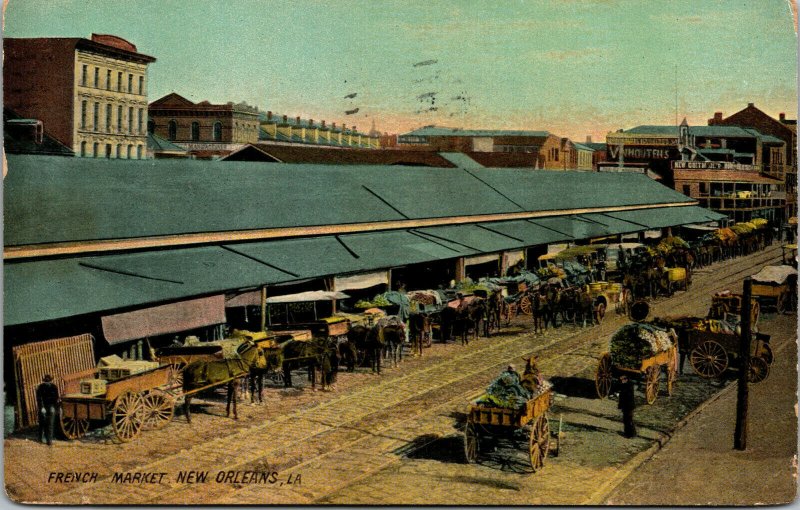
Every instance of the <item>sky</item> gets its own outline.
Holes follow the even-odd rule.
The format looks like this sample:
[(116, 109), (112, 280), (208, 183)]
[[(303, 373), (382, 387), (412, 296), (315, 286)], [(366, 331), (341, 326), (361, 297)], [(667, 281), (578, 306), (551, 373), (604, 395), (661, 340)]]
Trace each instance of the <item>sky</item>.
[(128, 39), (143, 53), (156, 57), (148, 72), (150, 102), (173, 91), (193, 101), (243, 102), (277, 113), (371, 129), (373, 121), (380, 132), (401, 133), (426, 125), (482, 129), (545, 130), (580, 141), (603, 141), (608, 132), (644, 124), (672, 124), (686, 117), (690, 125), (706, 124), (717, 110), (728, 116), (751, 103), (776, 118), (780, 111), (795, 119), (797, 108), (797, 40), (791, 0), (428, 0), (222, 0), (6, 0), (3, 29), (6, 37), (89, 37), (91, 33), (109, 33)]

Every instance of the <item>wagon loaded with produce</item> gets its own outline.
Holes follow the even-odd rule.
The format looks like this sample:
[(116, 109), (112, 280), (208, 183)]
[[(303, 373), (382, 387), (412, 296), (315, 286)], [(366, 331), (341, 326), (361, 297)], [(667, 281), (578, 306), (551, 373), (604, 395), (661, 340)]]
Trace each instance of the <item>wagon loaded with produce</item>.
[(666, 373), (668, 395), (671, 395), (678, 371), (678, 347), (676, 333), (649, 324), (639, 323), (632, 323), (622, 327), (612, 335), (609, 344), (609, 351), (602, 355), (598, 364), (595, 379), (596, 390), (599, 398), (606, 398), (610, 393), (616, 377), (625, 374), (634, 379), (639, 379), (644, 385), (647, 404), (654, 404), (658, 394), (660, 375), (663, 367)]
[(474, 401), (468, 408), (464, 436), (465, 456), (468, 463), (476, 462), (482, 449), (501, 438), (516, 443), (523, 441), (527, 444), (527, 450), (531, 465), (534, 472), (543, 467), (550, 448), (550, 430), (547, 412), (552, 404), (553, 393), (551, 383), (542, 380), (531, 386), (520, 382), (518, 375), (505, 372), (488, 387), (486, 393)]
[[(688, 352), (690, 362), (695, 372), (703, 378), (716, 378), (722, 375), (729, 366), (736, 366), (739, 358), (740, 330), (737, 324), (717, 319), (701, 319), (686, 331), (687, 345), (681, 347), (682, 351)], [(751, 342), (750, 357), (748, 377), (749, 382), (756, 383), (765, 380), (769, 374), (769, 368), (774, 358), (772, 350), (769, 344), (769, 336), (754, 332)]]

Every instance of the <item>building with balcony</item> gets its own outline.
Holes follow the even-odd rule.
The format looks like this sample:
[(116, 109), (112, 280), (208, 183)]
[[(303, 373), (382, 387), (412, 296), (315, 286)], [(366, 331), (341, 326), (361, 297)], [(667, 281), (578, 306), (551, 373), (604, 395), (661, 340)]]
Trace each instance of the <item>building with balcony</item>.
[(157, 59), (138, 52), (136, 46), (121, 38), (111, 35), (92, 34), (91, 38), (4, 38), (4, 104), (22, 117), (40, 120), (50, 135), (73, 151), (77, 156), (134, 159), (145, 159), (147, 136), (147, 66)]
[(194, 158), (205, 159), (227, 155), (249, 143), (257, 143), (259, 135), (259, 113), (257, 108), (244, 104), (235, 104), (231, 102), (224, 104), (213, 104), (207, 101), (195, 103), (175, 93), (171, 93), (151, 103), (148, 108), (150, 117), (149, 131), (187, 150)]

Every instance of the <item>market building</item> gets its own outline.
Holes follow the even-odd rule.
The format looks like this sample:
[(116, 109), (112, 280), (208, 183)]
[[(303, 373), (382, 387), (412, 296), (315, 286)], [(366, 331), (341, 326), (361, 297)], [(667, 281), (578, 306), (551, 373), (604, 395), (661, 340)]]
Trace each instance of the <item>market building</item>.
[(279, 115), (270, 111), (259, 113), (260, 130), (258, 142), (265, 145), (283, 145), (344, 148), (375, 149), (380, 148), (380, 136), (377, 132), (367, 133), (358, 131), (356, 126), (347, 127), (344, 123), (337, 127), (336, 123), (327, 124), (325, 120), (317, 122), (312, 119), (303, 119), (298, 116), (292, 118), (287, 115)]
[(20, 117), (40, 120), (48, 133), (79, 156), (86, 157), (121, 159), (143, 159), (146, 153), (147, 99), (147, 66), (156, 61), (154, 57), (139, 53), (135, 45), (119, 37), (111, 35), (92, 34), (91, 38), (4, 38), (4, 106), (13, 109)]

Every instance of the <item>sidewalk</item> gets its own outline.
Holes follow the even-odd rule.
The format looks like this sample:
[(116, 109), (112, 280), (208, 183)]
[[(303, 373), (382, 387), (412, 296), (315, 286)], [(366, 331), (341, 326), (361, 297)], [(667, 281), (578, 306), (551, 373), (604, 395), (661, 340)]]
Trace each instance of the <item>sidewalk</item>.
[[(720, 505), (727, 506), (785, 504), (794, 501), (797, 493), (797, 420), (795, 407), (797, 400), (797, 342), (785, 342), (777, 348), (769, 377), (761, 383), (749, 385), (749, 401), (747, 451), (737, 451), (733, 449), (737, 391), (736, 383), (731, 384), (714, 399), (701, 408), (652, 458), (633, 470), (600, 504), (625, 505)], [(796, 320), (796, 315), (782, 317), (778, 320)]]

